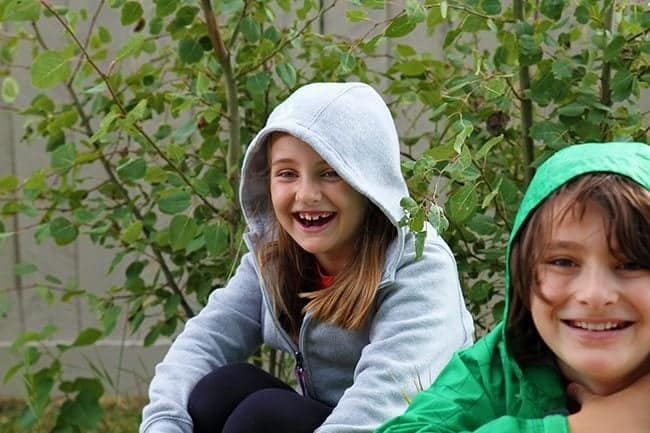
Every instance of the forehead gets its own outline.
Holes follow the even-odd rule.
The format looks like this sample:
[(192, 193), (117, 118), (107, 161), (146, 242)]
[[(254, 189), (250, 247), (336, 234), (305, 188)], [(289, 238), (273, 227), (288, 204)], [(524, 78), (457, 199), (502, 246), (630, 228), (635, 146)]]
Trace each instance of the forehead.
[(306, 142), (296, 137), (286, 133), (273, 133), (269, 139), (267, 147), (267, 157), (270, 163), (281, 161), (288, 162), (324, 162), (323, 158)]

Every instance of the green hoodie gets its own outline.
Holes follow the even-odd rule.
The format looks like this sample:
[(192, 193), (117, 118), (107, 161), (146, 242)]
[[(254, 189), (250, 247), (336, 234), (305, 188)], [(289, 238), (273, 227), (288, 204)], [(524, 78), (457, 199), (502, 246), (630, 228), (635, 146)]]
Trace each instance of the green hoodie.
[[(568, 433), (565, 387), (563, 379), (552, 363), (521, 368), (511, 356), (505, 336), (505, 322), (501, 322), (487, 335), (470, 348), (458, 352), (452, 359), (429, 389), (416, 395), (405, 414), (389, 420), (374, 433), (457, 433), (464, 432), (487, 433)], [(540, 166), (525, 195), (516, 216), (507, 251), (509, 258), (511, 243), (527, 218), (539, 204), (555, 190), (575, 177), (592, 172), (614, 172), (628, 177), (650, 190), (650, 145), (639, 143), (591, 143), (571, 146), (556, 153)], [(506, 270), (506, 318), (509, 307), (510, 278), (508, 264)]]

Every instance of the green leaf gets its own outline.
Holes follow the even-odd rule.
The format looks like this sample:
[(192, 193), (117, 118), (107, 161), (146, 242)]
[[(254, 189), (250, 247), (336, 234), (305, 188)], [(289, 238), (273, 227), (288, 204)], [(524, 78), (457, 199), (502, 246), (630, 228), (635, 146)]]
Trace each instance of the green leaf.
[(583, 104), (575, 102), (573, 102), (562, 107), (558, 109), (558, 114), (566, 116), (575, 117), (581, 115), (585, 111), (587, 107)]
[(103, 332), (95, 328), (90, 327), (81, 331), (75, 340), (71, 345), (75, 347), (86, 346), (93, 344), (103, 336)]
[(187, 39), (187, 38), (180, 41), (178, 51), (179, 55), (179, 59), (184, 63), (189, 64), (195, 63), (201, 60), (203, 56), (204, 51), (201, 45), (197, 40), (193, 39)]
[(455, 152), (460, 154), (462, 150), (462, 147), (466, 140), (471, 134), (473, 131), (473, 125), (469, 122), (462, 121), (458, 124), (462, 125), (462, 129), (455, 138), (454, 147)]
[(146, 115), (148, 102), (147, 99), (141, 99), (136, 106), (132, 109), (130, 111), (127, 115), (127, 122), (135, 122), (143, 119)]
[(270, 84), (271, 78), (268, 72), (263, 71), (250, 76), (247, 78), (246, 87), (249, 93), (254, 97), (261, 97), (265, 94), (266, 90)]
[(133, 35), (118, 49), (117, 54), (115, 61), (120, 61), (128, 57), (134, 57), (140, 54), (142, 50), (145, 43), (145, 37), (142, 33), (138, 33)]
[(621, 50), (623, 49), (626, 43), (626, 40), (624, 36), (619, 34), (615, 36), (605, 49), (604, 51), (603, 60), (606, 62), (610, 62), (620, 57)]
[(635, 87), (637, 82), (636, 77), (626, 70), (621, 68), (614, 76), (611, 81), (612, 95), (612, 100), (617, 102), (619, 101), (623, 101), (629, 97), (632, 93)]
[(127, 181), (132, 181), (144, 178), (146, 171), (146, 163), (143, 158), (138, 158), (134, 159), (131, 159), (117, 167), (117, 173), (121, 179)]
[(254, 43), (260, 40), (261, 34), (260, 24), (248, 16), (241, 20), (241, 29), (242, 33), (248, 42)]
[(34, 273), (38, 271), (38, 267), (35, 265), (31, 263), (18, 263), (14, 265), (13, 270), (16, 275), (20, 275), (22, 276)]
[(563, 11), (567, 3), (567, 0), (542, 0), (540, 9), (543, 14), (548, 17), (556, 21), (560, 19)]
[(524, 66), (536, 64), (542, 59), (543, 53), (539, 43), (530, 35), (524, 34), (525, 35), (520, 35), (518, 43), (519, 43), (519, 62)]
[[(41, 6), (39, 0), (14, 0), (12, 1), (4, 2), (4, 8), (4, 13), (0, 14), (0, 22), (13, 22), (28, 21), (33, 22), (37, 21), (40, 17)], [(0, 12), (3, 12), (3, 11), (0, 7)]]
[(169, 227), (169, 241), (174, 251), (178, 251), (187, 247), (197, 234), (197, 224), (193, 219), (185, 215), (177, 215), (173, 217)]
[(413, 198), (406, 196), (408, 197), (403, 197), (400, 201), (400, 206), (405, 209), (412, 213), (413, 212), (418, 209), (418, 204)]
[(407, 15), (406, 14), (402, 14), (392, 21), (390, 25), (386, 29), (384, 33), (386, 37), (393, 38), (401, 37), (409, 34), (415, 29), (417, 25), (416, 21)]
[(92, 143), (94, 143), (105, 136), (108, 133), (116, 119), (117, 119), (121, 116), (114, 112), (109, 112), (106, 116), (102, 118), (98, 129), (93, 136), (88, 140)]
[(163, 307), (163, 311), (166, 318), (171, 317), (175, 314), (180, 304), (181, 300), (180, 296), (178, 294), (174, 294), (167, 299)]
[(481, 280), (477, 282), (471, 287), (469, 291), (469, 295), (470, 301), (477, 304), (481, 304), (486, 302), (489, 298), (490, 294), (491, 284), (486, 281)]
[(403, 44), (397, 44), (395, 47), (395, 51), (402, 57), (409, 57), (413, 56), (417, 54), (417, 51), (411, 46)]
[(140, 3), (133, 1), (127, 1), (122, 7), (120, 21), (123, 26), (131, 25), (139, 20), (142, 16), (144, 11)]
[(409, 60), (409, 61), (398, 63), (394, 66), (397, 70), (406, 76), (418, 76), (424, 73), (426, 70), (424, 63), (418, 60)]
[(72, 224), (69, 220), (63, 217), (56, 217), (49, 224), (51, 237), (53, 237), (57, 245), (64, 245), (68, 244), (72, 242), (77, 238), (78, 234), (78, 230), (76, 226)]
[(455, 223), (458, 224), (462, 223), (472, 215), (478, 206), (478, 199), (476, 191), (476, 185), (472, 184), (466, 184), (456, 190), (450, 195), (446, 204), (448, 211), (449, 218)]
[(415, 234), (415, 245), (416, 259), (422, 256), (424, 250), (424, 246), (427, 234), (426, 231), (424, 231)]
[(56, 301), (56, 299), (52, 291), (47, 287), (39, 285), (38, 285), (34, 287), (35, 291), (42, 300), (48, 305), (53, 305)]
[(581, 24), (587, 24), (589, 20), (590, 16), (589, 11), (587, 7), (583, 5), (579, 5), (576, 9), (574, 15), (576, 19), (577, 22)]
[(368, 14), (365, 10), (361, 10), (357, 9), (355, 10), (347, 10), (345, 13), (347, 20), (354, 23), (361, 22), (367, 19), (368, 18)]
[(448, 4), (447, 0), (441, 0), (440, 3), (440, 14), (443, 19), (445, 19), (447, 18), (448, 10)]
[(447, 230), (449, 226), (449, 222), (445, 216), (443, 208), (437, 205), (432, 205), (429, 210), (427, 215), (427, 219), (431, 225), (435, 228), (438, 233), (443, 233)]
[(19, 183), (19, 179), (16, 176), (10, 175), (3, 177), (0, 178), (0, 193), (5, 192), (9, 192), (14, 190), (18, 187)]
[(17, 81), (11, 76), (7, 76), (4, 80), (2, 86), (2, 97), (5, 102), (10, 104), (14, 102), (19, 93), (19, 86)]
[(409, 222), (409, 228), (412, 232), (416, 233), (421, 232), (424, 228), (425, 218), (425, 214), (423, 208), (418, 208), (412, 216), (411, 214), (411, 218)]
[(170, 15), (175, 12), (177, 8), (181, 2), (178, 0), (154, 0), (156, 7), (156, 17), (165, 17)]
[(502, 142), (504, 138), (503, 135), (492, 137), (492, 138), (485, 143), (478, 151), (474, 153), (473, 157), (475, 160), (479, 160), (483, 158), (489, 154), (493, 147)]
[(191, 204), (191, 195), (188, 191), (176, 189), (174, 189), (163, 192), (158, 203), (159, 208), (163, 213), (170, 214), (177, 214), (187, 209)]
[(112, 35), (110, 31), (105, 27), (104, 26), (100, 26), (98, 30), (98, 35), (101, 42), (105, 44), (110, 43), (112, 40)]
[(570, 63), (558, 60), (554, 60), (552, 65), (552, 69), (553, 75), (557, 80), (569, 79), (573, 76), (573, 72), (572, 67)]
[(503, 301), (498, 301), (492, 308), (492, 312), (494, 323), (496, 323), (500, 322), (503, 318), (505, 307), (505, 302)]
[(76, 148), (73, 143), (69, 143), (61, 146), (56, 149), (52, 154), (51, 161), (51, 166), (56, 170), (58, 174), (63, 175), (73, 167), (74, 167), (77, 154)]
[(405, 10), (407, 14), (413, 21), (417, 23), (422, 22), (426, 19), (426, 12), (423, 5), (421, 4), (420, 0), (407, 0), (405, 7)]
[(103, 335), (110, 335), (114, 329), (117, 323), (117, 321), (122, 310), (122, 307), (118, 305), (112, 304), (109, 308), (104, 311), (102, 315), (102, 322), (104, 326), (104, 330)]
[(66, 80), (71, 73), (71, 68), (68, 59), (62, 54), (56, 51), (44, 51), (35, 58), (32, 64), (30, 72), (32, 85), (38, 88), (46, 89), (54, 86)]
[(160, 184), (165, 182), (169, 177), (169, 173), (162, 168), (155, 165), (148, 165), (144, 180), (149, 183), (154, 184)]
[(545, 143), (551, 146), (561, 147), (567, 144), (567, 139), (571, 137), (567, 128), (567, 127), (561, 124), (550, 122), (537, 122), (531, 129), (531, 136), (535, 139)]
[(120, 237), (120, 240), (128, 244), (135, 242), (139, 238), (142, 233), (143, 225), (142, 221), (138, 220), (130, 224)]
[(296, 85), (297, 74), (294, 65), (288, 62), (277, 64), (275, 68), (276, 72), (282, 81), (287, 87), (292, 88)]
[(497, 15), (501, 13), (501, 4), (500, 0), (482, 0), (481, 3), (481, 8), (486, 14), (491, 15)]
[(499, 193), (501, 184), (503, 180), (503, 178), (499, 178), (498, 183), (488, 195), (486, 195), (481, 205), (482, 209), (488, 208), (497, 195)]
[(59, 415), (59, 420), (63, 419), (64, 421), (57, 421), (57, 422), (70, 427), (66, 431), (95, 431), (102, 416), (103, 411), (99, 402), (99, 397), (89, 394), (83, 389), (74, 400), (67, 400), (62, 404)]
[(204, 235), (206, 242), (206, 247), (209, 253), (213, 256), (218, 256), (224, 253), (228, 246), (228, 236), (229, 232), (227, 224), (220, 222), (215, 225), (205, 226)]
[(55, 325), (51, 324), (46, 324), (41, 330), (40, 332), (34, 331), (26, 331), (22, 333), (15, 339), (10, 347), (10, 351), (14, 352), (21, 348), (26, 344), (30, 342), (37, 341), (42, 341), (47, 339), (53, 335), (58, 329)]
[(356, 64), (356, 60), (354, 56), (353, 56), (348, 52), (344, 52), (339, 55), (340, 62), (337, 68), (337, 72), (342, 75), (345, 75), (350, 73), (353, 71)]

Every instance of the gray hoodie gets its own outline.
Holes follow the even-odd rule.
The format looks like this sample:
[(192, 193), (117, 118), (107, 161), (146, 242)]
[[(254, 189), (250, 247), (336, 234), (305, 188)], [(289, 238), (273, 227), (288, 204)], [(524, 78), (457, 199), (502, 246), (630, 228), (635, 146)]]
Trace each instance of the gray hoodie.
[[(187, 323), (156, 370), (149, 392), (150, 402), (144, 409), (140, 433), (190, 433), (193, 425), (185, 407), (192, 388), (204, 375), (224, 364), (245, 360), (263, 343), (291, 354), (302, 353), (307, 396), (336, 408), (316, 432), (321, 433), (370, 433), (384, 421), (403, 412), (407, 405), (407, 397), (428, 386), (457, 349), (471, 345), (473, 338), (473, 321), (465, 307), (452, 252), (432, 227), (428, 227), (423, 256), (416, 260), (414, 236), (398, 224), (403, 212), (399, 203), (408, 193), (400, 168), (399, 142), (392, 117), (382, 98), (368, 85), (361, 83), (314, 83), (300, 88), (272, 112), (265, 126), (251, 142), (244, 160), (240, 193), (242, 208), (249, 228), (244, 237), (250, 252), (244, 255), (235, 274), (225, 287), (214, 291), (204, 309)], [(271, 312), (269, 299), (260, 278), (254, 252), (268, 239), (267, 221), (274, 217), (268, 191), (266, 144), (271, 133), (277, 131), (287, 132), (308, 143), (345, 181), (375, 204), (395, 226), (397, 235), (387, 251), (382, 279), (370, 315), (361, 329), (352, 331), (315, 320), (309, 313), (304, 316), (297, 346), (287, 335)]]

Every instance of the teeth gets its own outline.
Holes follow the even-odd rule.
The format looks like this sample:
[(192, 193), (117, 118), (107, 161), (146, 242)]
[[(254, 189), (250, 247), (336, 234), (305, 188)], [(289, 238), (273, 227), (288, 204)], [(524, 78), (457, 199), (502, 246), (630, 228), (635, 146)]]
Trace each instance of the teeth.
[(594, 331), (602, 331), (620, 328), (621, 326), (620, 322), (610, 322), (594, 323), (583, 321), (574, 321), (574, 326), (584, 329)]
[(299, 213), (299, 218), (302, 219), (309, 221), (315, 221), (320, 219), (329, 217), (333, 213), (329, 212), (326, 212), (318, 214), (308, 213)]

